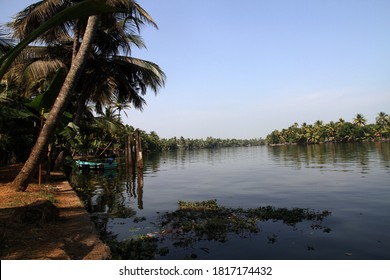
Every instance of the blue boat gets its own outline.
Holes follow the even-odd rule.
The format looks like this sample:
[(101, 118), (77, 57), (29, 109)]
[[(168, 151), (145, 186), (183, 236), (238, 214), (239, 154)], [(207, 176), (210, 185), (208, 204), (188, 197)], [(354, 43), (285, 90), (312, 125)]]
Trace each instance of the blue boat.
[(100, 170), (110, 170), (118, 168), (118, 163), (111, 160), (109, 160), (106, 162), (98, 162), (88, 161), (76, 160), (76, 165), (77, 165), (79, 169), (83, 169)]

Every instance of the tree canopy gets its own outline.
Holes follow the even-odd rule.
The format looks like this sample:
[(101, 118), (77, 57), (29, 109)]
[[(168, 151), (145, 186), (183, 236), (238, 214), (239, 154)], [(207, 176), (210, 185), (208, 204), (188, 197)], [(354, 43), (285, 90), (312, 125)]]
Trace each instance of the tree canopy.
[(376, 118), (376, 123), (372, 124), (366, 124), (367, 121), (362, 114), (357, 114), (352, 122), (347, 122), (341, 118), (337, 122), (332, 121), (326, 124), (319, 120), (312, 124), (304, 123), (300, 126), (296, 123), (289, 127), (281, 130), (275, 130), (265, 137), (268, 144), (315, 144), (327, 142), (340, 143), (352, 142), (373, 141), (389, 139), (390, 135), (390, 119), (389, 115), (381, 111)]

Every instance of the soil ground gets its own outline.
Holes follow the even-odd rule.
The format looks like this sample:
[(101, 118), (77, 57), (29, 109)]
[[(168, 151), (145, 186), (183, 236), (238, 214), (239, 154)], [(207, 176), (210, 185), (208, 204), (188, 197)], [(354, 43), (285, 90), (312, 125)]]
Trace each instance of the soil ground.
[(62, 174), (53, 174), (49, 183), (42, 183), (40, 187), (37, 182), (33, 181), (25, 192), (16, 192), (10, 186), (22, 165), (12, 165), (0, 168), (0, 259), (18, 260), (23, 259), (34, 260), (39, 259), (43, 260), (48, 259), (72, 260), (89, 259), (110, 259), (110, 249), (100, 239), (97, 231), (82, 203)]

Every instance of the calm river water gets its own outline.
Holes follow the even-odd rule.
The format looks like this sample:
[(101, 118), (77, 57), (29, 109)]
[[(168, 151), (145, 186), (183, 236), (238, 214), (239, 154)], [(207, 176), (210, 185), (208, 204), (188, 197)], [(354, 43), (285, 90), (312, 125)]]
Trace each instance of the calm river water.
[(178, 210), (178, 201), (193, 201), (217, 200), (218, 205), (228, 208), (257, 208), (261, 206), (271, 206), (275, 209), (307, 209), (314, 212), (330, 211), (322, 220), (304, 219), (292, 224), (276, 218), (256, 220), (257, 232), (226, 231), (221, 241), (210, 238), (194, 238), (193, 242), (179, 246), (174, 238), (165, 238), (159, 245), (170, 249), (168, 254), (156, 258), (167, 259), (183, 259), (187, 258), (214, 259), (390, 259), (390, 143), (365, 143), (361, 144), (328, 144), (304, 146), (269, 146), (188, 151), (168, 152), (146, 157), (143, 176), (134, 176), (122, 170), (100, 174), (86, 173), (74, 176), (72, 183), (85, 192), (88, 210), (103, 222), (107, 231), (113, 232), (120, 241), (146, 234), (153, 236), (158, 230), (157, 225), (164, 212)]

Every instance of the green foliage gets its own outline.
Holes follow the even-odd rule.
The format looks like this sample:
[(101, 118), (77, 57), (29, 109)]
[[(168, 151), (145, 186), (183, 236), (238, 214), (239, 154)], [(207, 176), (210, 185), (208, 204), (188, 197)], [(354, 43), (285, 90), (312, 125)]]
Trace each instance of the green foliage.
[(53, 78), (47, 89), (41, 94), (36, 97), (30, 102), (25, 105), (29, 108), (39, 117), (42, 111), (49, 112), (55, 101), (58, 95), (66, 76), (66, 72), (64, 68), (60, 68), (56, 73)]
[(47, 30), (67, 21), (70, 21), (79, 18), (86, 17), (92, 15), (118, 11), (118, 9), (114, 7), (106, 5), (103, 1), (90, 0), (86, 0), (72, 6), (62, 11), (56, 15), (40, 26), (32, 32), (18, 44), (14, 47), (6, 54), (0, 57), (1, 68), (0, 66), (0, 78), (1, 80), (9, 67), (15, 60), (18, 55), (32, 42), (37, 38), (46, 32)]
[(25, 100), (14, 96), (12, 92), (5, 90), (0, 93), (0, 108), (1, 106), (0, 115), (0, 166), (25, 160), (27, 157), (33, 143), (34, 129), (34, 123), (35, 115), (30, 112), (25, 105)]
[[(158, 225), (160, 229), (156, 233), (143, 235), (137, 238), (132, 238), (121, 242), (115, 240), (115, 236), (109, 235), (105, 237), (106, 242), (109, 244), (115, 259), (153, 259), (158, 255), (163, 256), (169, 253), (169, 248), (165, 247), (160, 248), (160, 244), (170, 241), (173, 247), (181, 247), (195, 249), (198, 242), (205, 241), (214, 241), (224, 243), (228, 241), (229, 237), (233, 234), (246, 238), (252, 234), (260, 234), (261, 230), (261, 222), (280, 222), (296, 230), (298, 223), (309, 224), (309, 230), (321, 230), (325, 233), (329, 233), (332, 229), (323, 225), (323, 221), (332, 214), (328, 211), (315, 211), (310, 209), (298, 208), (277, 208), (270, 206), (246, 209), (238, 208), (229, 208), (218, 205), (217, 200), (191, 202), (178, 201), (178, 210), (164, 213), (160, 216)], [(268, 243), (272, 244), (278, 242), (278, 236), (274, 233), (267, 236)], [(196, 254), (192, 254), (192, 258), (196, 258)]]
[(209, 201), (193, 202), (187, 202), (179, 201), (179, 206), (178, 210), (164, 214), (161, 218), (162, 236), (171, 238), (175, 241), (174, 245), (180, 247), (189, 246), (196, 242), (203, 240), (213, 240), (221, 242), (226, 242), (228, 237), (228, 233), (236, 233), (243, 237), (252, 233), (257, 233), (260, 231), (259, 222), (272, 221), (279, 221), (289, 226), (294, 227), (299, 223), (306, 221), (312, 221), (311, 228), (322, 229), (329, 231), (329, 228), (322, 225), (322, 221), (332, 213), (328, 211), (317, 212), (309, 209), (297, 208), (290, 209), (284, 208), (277, 208), (270, 206), (246, 209), (238, 208), (228, 208), (218, 205), (216, 200)]
[[(19, 144), (20, 151), (28, 153), (39, 135), (40, 129), (52, 107), (63, 84), (71, 62), (79, 47), (75, 42), (80, 42), (85, 28), (82, 23), (91, 15), (99, 15), (100, 24), (98, 28), (93, 47), (90, 51), (86, 68), (77, 85), (71, 85), (73, 90), (69, 106), (65, 109), (73, 114), (66, 113), (57, 120), (57, 128), (50, 140), (47, 161), (53, 163), (55, 159), (60, 158), (59, 163), (64, 162), (64, 156), (82, 154), (96, 156), (102, 155), (106, 151), (120, 151), (123, 147), (123, 138), (127, 131), (120, 117), (120, 110), (131, 103), (135, 108), (142, 109), (143, 101), (141, 95), (145, 95), (147, 87), (156, 92), (158, 88), (164, 85), (165, 75), (158, 65), (151, 62), (126, 56), (131, 53), (131, 46), (145, 47), (139, 34), (140, 27), (147, 23), (157, 27), (153, 20), (142, 7), (132, 1), (115, 1), (108, 3), (103, 0), (87, 0), (73, 2), (61, 1), (45, 5), (44, 1), (33, 4), (21, 11), (9, 25), (13, 32), (12, 36), (21, 40), (13, 47), (0, 29), (0, 79), (6, 86), (1, 85), (0, 92), (7, 91), (12, 87), (15, 94), (11, 99), (14, 103), (2, 110), (0, 117), (0, 164), (7, 164), (13, 161), (24, 161), (25, 157), (15, 157), (15, 150), (12, 144), (16, 142), (9, 128), (17, 120), (27, 120), (20, 127), (30, 130), (24, 134), (30, 139), (28, 148)], [(83, 108), (89, 104), (95, 104), (95, 116)], [(23, 94), (31, 98), (20, 103), (16, 98)], [(39, 46), (30, 46), (36, 39), (40, 42)], [(23, 108), (19, 111), (15, 104)], [(51, 80), (49, 87), (45, 88)]]
[(166, 255), (169, 251), (166, 247), (162, 248), (159, 248), (159, 242), (158, 238), (146, 236), (141, 236), (140, 238), (127, 240), (120, 242), (113, 240), (107, 244), (111, 247), (110, 248), (114, 259), (133, 260), (150, 260), (155, 259), (156, 254), (162, 256)]
[(332, 121), (325, 125), (322, 121), (316, 121), (313, 125), (304, 123), (301, 127), (296, 123), (288, 128), (287, 129), (275, 130), (268, 135), (265, 140), (267, 144), (315, 144), (329, 142), (345, 143), (350, 142), (375, 141), (382, 140), (390, 138), (390, 119), (388, 115), (383, 112), (379, 113), (375, 124), (366, 124), (366, 120), (362, 114), (357, 114), (353, 121), (354, 122), (346, 122), (342, 119), (336, 122)]
[(175, 150), (182, 149), (186, 150), (203, 149), (210, 149), (228, 147), (241, 147), (256, 146), (263, 145), (264, 141), (261, 138), (257, 139), (224, 139), (209, 137), (205, 139), (193, 139), (181, 137), (179, 139), (174, 137), (167, 139), (161, 139), (161, 143), (160, 145), (162, 150)]

